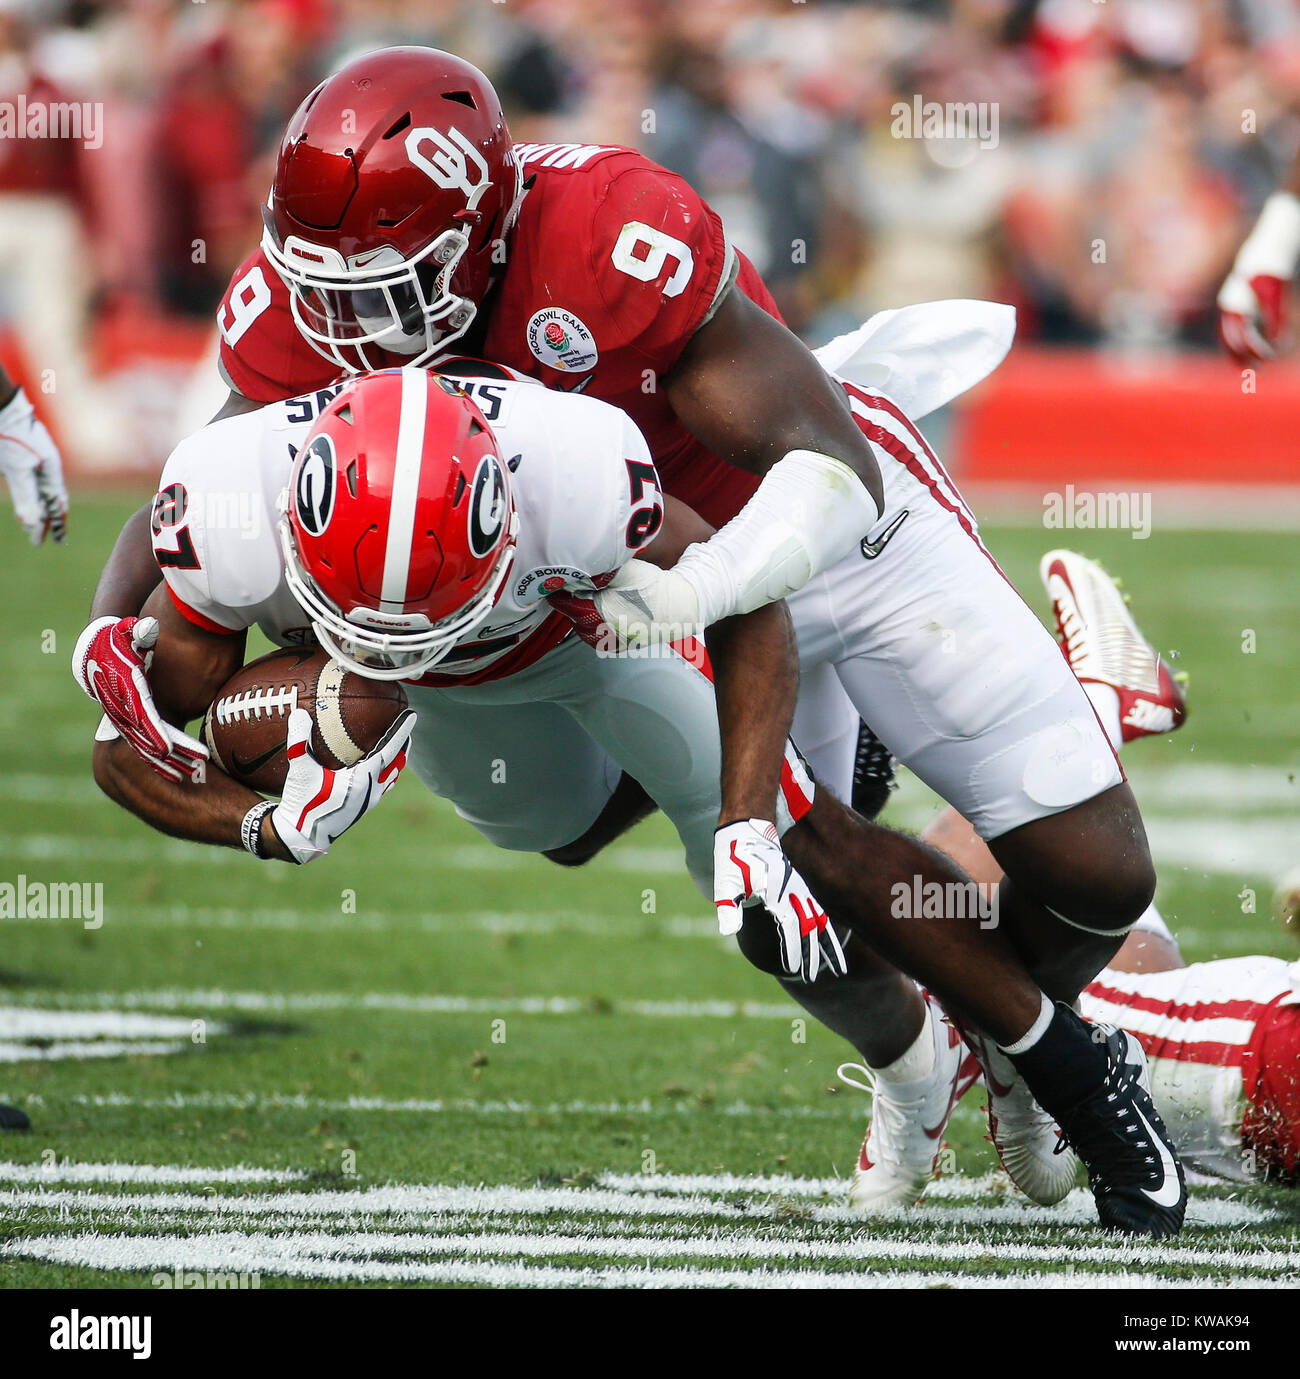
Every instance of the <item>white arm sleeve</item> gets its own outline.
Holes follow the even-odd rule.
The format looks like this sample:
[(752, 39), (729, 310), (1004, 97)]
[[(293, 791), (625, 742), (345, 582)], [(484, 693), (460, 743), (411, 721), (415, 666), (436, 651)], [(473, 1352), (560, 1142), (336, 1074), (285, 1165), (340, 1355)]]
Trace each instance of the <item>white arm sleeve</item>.
[(741, 511), (707, 542), (690, 546), (673, 570), (690, 584), (698, 600), (698, 622), (703, 626), (732, 615), (748, 612), (794, 593), (811, 578), (844, 558), (881, 518), (878, 506), (856, 473), (845, 462), (814, 451), (793, 450), (774, 465)]

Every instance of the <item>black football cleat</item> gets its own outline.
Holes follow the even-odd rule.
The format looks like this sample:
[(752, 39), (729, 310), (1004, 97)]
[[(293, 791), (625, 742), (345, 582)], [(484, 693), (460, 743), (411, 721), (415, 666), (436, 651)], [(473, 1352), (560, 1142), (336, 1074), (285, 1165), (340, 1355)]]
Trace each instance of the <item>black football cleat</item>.
[(30, 1120), (26, 1113), (16, 1107), (0, 1103), (0, 1130), (30, 1130)]
[(855, 755), (850, 803), (855, 812), (869, 820), (874, 820), (883, 810), (895, 785), (896, 762), (891, 752), (884, 745), (865, 721), (860, 720), (859, 732)]
[(1187, 1203), (1185, 1174), (1169, 1134), (1155, 1109), (1146, 1084), (1146, 1060), (1140, 1044), (1130, 1033), (1098, 1022), (1090, 1026), (1091, 1036), (1103, 1045), (1107, 1061), (1104, 1083), (1058, 1118), (1063, 1137), (1085, 1165), (1100, 1219), (1104, 1227), (1118, 1232), (1160, 1239), (1176, 1236), (1182, 1226)]

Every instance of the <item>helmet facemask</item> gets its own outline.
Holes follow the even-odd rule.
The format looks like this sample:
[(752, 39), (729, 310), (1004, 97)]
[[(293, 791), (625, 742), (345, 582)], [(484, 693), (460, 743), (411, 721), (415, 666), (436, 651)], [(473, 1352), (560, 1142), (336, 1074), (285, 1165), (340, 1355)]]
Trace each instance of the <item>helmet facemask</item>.
[(385, 351), (413, 365), (425, 364), (468, 331), (478, 311), (475, 302), (452, 291), (452, 280), (470, 246), (470, 225), (449, 226), (413, 257), (405, 259), (388, 244), (346, 262), (338, 252), (291, 235), (282, 247), (276, 243), (268, 210), (263, 209), (267, 223), (262, 242), (263, 251), (290, 290), (291, 311), (298, 330), (319, 353), (348, 372), (383, 368), (386, 363), (372, 351)]
[(378, 609), (356, 608), (346, 612), (325, 593), (301, 559), (287, 511), (290, 499), (288, 488), (281, 494), (278, 534), (289, 589), (308, 617), (321, 646), (347, 669), (365, 678), (389, 681), (417, 679), (446, 658), (458, 642), (472, 634), (488, 617), (497, 603), (513, 565), (519, 519), (511, 501), (507, 535), (487, 584), (474, 598), (452, 614), (434, 623), (421, 614), (391, 614)]

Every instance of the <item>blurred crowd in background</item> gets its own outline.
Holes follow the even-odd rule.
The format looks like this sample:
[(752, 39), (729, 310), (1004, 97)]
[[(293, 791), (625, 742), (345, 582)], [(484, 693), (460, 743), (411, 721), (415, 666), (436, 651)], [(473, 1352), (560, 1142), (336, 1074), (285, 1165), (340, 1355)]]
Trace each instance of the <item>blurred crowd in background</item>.
[[(21, 335), (38, 295), (58, 293), (62, 305), (43, 304), (63, 335), (78, 321), (82, 342), (120, 322), (190, 320), (206, 329), (231, 270), (255, 244), (279, 134), (301, 97), (337, 64), (366, 49), (406, 41), (448, 48), (480, 65), (496, 82), (517, 140), (629, 143), (689, 178), (721, 214), (733, 238), (763, 270), (791, 324), (815, 343), (885, 307), (947, 296), (996, 297), (1019, 306), (1021, 338), (1054, 343), (1205, 347), (1212, 339), (1214, 293), (1255, 212), (1300, 143), (1300, 4), (1280, 0), (638, 0), (0, 0), (0, 102), (20, 94), (103, 102), (103, 145), (0, 138), (0, 315)], [(996, 147), (960, 139), (896, 138), (894, 108), (922, 100), (996, 103)], [(25, 269), (15, 253), (25, 237), (41, 239)]]

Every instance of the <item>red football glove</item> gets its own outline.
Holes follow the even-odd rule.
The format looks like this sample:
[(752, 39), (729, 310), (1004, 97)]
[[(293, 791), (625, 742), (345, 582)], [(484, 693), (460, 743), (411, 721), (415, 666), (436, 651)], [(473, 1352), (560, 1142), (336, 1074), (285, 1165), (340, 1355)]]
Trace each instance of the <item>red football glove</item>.
[(176, 782), (186, 779), (198, 784), (204, 780), (208, 751), (202, 743), (162, 720), (153, 701), (146, 676), (159, 629), (156, 619), (102, 617), (91, 623), (81, 634), (73, 654), (72, 671), (83, 691), (100, 705), (115, 729), (160, 776)]
[(1279, 277), (1258, 274), (1246, 281), (1234, 273), (1226, 280), (1218, 298), (1219, 310), (1218, 332), (1222, 344), (1239, 363), (1246, 365), (1271, 359), (1282, 336), (1285, 324), (1288, 283)]

